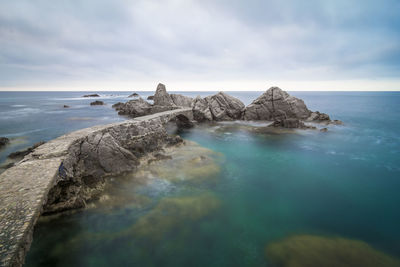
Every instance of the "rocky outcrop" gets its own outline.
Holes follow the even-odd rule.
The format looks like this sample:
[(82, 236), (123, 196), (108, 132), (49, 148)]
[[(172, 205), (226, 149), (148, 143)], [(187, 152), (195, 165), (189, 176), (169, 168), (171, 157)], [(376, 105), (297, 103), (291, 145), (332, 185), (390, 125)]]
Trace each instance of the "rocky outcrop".
[(147, 100), (154, 100), (154, 96), (149, 96), (148, 95)]
[(297, 98), (289, 95), (288, 93), (277, 87), (272, 87), (263, 94), (255, 100), (245, 109), (243, 118), (246, 120), (272, 120), (274, 121), (284, 119), (293, 118), (302, 120), (306, 119), (310, 116), (311, 112), (306, 106), (303, 100)]
[(9, 139), (5, 137), (0, 137), (0, 149), (4, 147), (9, 143)]
[(98, 105), (104, 105), (106, 104), (102, 101), (97, 101), (99, 100), (92, 102), (90, 104), (91, 106)]
[(314, 113), (313, 111), (307, 119), (307, 121), (320, 121), (318, 122), (325, 121), (330, 121), (330, 119), (329, 115), (328, 115), (324, 113), (320, 113), (319, 111), (315, 111)]
[(63, 105), (63, 108), (70, 108), (70, 106), (68, 105)]
[(220, 92), (216, 94), (205, 98), (213, 118), (213, 120), (219, 121), (228, 120), (237, 120), (242, 118), (243, 111), (245, 110), (245, 106), (240, 100), (229, 95), (223, 92)]
[(83, 95), (83, 97), (100, 97), (100, 95), (96, 94), (90, 94), (86, 95)]
[(139, 97), (139, 94), (135, 93), (134, 93), (130, 95), (129, 94), (128, 98), (137, 97)]

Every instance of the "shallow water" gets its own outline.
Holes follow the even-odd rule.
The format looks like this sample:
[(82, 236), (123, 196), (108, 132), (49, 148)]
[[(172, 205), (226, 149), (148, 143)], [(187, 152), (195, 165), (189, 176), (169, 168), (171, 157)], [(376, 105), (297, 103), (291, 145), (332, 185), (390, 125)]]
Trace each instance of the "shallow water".
[[(151, 167), (140, 170), (139, 174), (115, 178), (100, 201), (91, 204), (87, 210), (40, 219), (34, 233), (34, 240), (25, 266), (257, 266), (272, 266), (275, 256), (265, 251), (272, 244), (285, 244), (299, 236), (314, 241), (330, 244), (329, 238), (339, 237), (344, 239), (341, 244), (353, 244), (348, 248), (363, 257), (383, 254), (400, 259), (400, 214), (398, 206), (400, 202), (400, 123), (400, 93), (344, 93), (292, 92), (303, 99), (311, 110), (319, 110), (345, 122), (344, 126), (330, 126), (327, 133), (309, 130), (279, 133), (258, 130), (263, 124), (226, 123), (200, 126), (182, 133), (182, 137), (200, 145), (192, 144), (172, 155), (173, 159), (154, 163)], [(247, 103), (260, 93), (240, 93), (240, 97)], [(79, 115), (91, 117), (89, 107), (84, 107)], [(289, 248), (304, 253), (293, 242)], [(367, 243), (370, 249), (359, 249)], [(361, 244), (350, 240), (360, 240)]]

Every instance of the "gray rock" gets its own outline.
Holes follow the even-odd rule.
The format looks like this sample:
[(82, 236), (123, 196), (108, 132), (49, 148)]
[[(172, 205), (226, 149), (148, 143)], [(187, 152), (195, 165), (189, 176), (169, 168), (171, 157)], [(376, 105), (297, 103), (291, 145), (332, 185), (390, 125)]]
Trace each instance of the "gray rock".
[(170, 95), (167, 93), (166, 88), (164, 84), (159, 83), (157, 87), (156, 92), (154, 96), (154, 105), (165, 106), (173, 106), (175, 105)]
[(149, 96), (148, 95), (147, 100), (154, 100), (154, 96)]
[(193, 101), (192, 105), (193, 115), (195, 120), (199, 122), (208, 121), (212, 121), (213, 119), (210, 109), (208, 105), (207, 101), (199, 96), (197, 96)]
[(240, 100), (229, 95), (223, 92), (220, 92), (215, 95), (206, 97), (205, 99), (211, 112), (213, 119), (217, 121), (230, 120), (236, 120), (241, 119), (245, 106)]
[(70, 108), (70, 106), (68, 105), (63, 105), (63, 108)]
[(297, 98), (289, 95), (288, 93), (277, 87), (272, 87), (264, 93), (250, 104), (246, 108), (243, 116), (245, 120), (277, 120), (289, 118), (304, 119), (308, 118), (310, 116), (311, 112), (306, 106), (303, 100)]
[(147, 115), (152, 114), (152, 105), (146, 101), (139, 97), (138, 99), (127, 101), (129, 102), (123, 103), (120, 102), (118, 103), (111, 106), (117, 110), (119, 115), (128, 115), (132, 117), (144, 116)]
[(92, 102), (90, 104), (91, 106), (98, 105), (104, 105), (106, 104), (102, 101), (97, 101), (99, 100)]
[(87, 95), (82, 96), (84, 97), (100, 97), (100, 95), (96, 94), (89, 94)]
[(4, 147), (9, 143), (9, 139), (5, 137), (0, 137), (0, 149)]
[(324, 128), (320, 129), (320, 132), (327, 132), (329, 130), (327, 128)]
[(193, 98), (179, 94), (170, 94), (170, 96), (174, 104), (179, 107), (190, 107), (192, 106)]

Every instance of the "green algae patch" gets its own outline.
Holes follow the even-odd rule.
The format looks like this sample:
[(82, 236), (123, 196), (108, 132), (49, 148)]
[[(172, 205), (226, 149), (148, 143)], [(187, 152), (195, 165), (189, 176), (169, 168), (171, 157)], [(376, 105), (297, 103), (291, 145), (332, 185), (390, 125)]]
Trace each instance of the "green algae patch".
[(203, 193), (203, 194), (196, 196), (175, 197), (165, 198), (161, 199), (157, 205), (145, 215), (139, 218), (133, 226), (126, 230), (119, 233), (119, 237), (130, 236), (133, 238), (146, 239), (150, 241), (157, 241), (162, 239), (172, 233), (179, 235), (181, 233), (186, 231), (191, 224), (204, 218), (216, 211), (220, 206), (220, 200), (214, 195), (210, 193)]
[(359, 266), (368, 267), (400, 267), (400, 261), (373, 248), (363, 241), (353, 240), (342, 238), (332, 238), (309, 235), (298, 235), (276, 242), (269, 244), (266, 248), (266, 255), (270, 262), (280, 267), (336, 267), (340, 266), (347, 267)]

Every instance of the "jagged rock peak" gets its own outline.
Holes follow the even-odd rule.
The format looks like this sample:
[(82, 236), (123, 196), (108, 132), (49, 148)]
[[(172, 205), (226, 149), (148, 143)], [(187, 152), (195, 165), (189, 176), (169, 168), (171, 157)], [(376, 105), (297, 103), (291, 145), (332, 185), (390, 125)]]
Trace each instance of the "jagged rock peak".
[(156, 92), (154, 96), (154, 105), (165, 106), (173, 106), (175, 105), (169, 94), (167, 93), (165, 85), (161, 83), (159, 83), (157, 87)]

